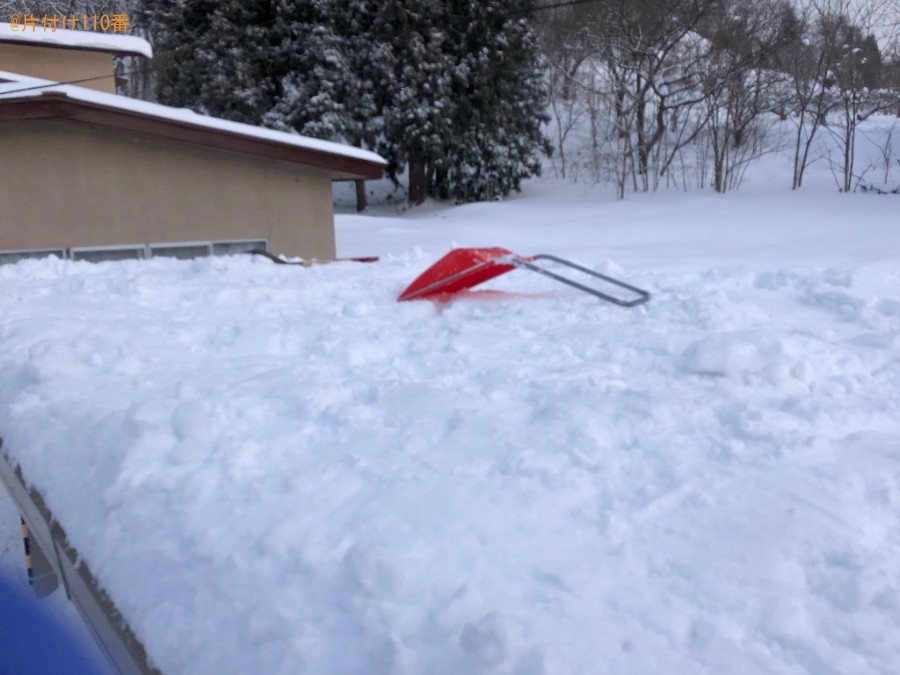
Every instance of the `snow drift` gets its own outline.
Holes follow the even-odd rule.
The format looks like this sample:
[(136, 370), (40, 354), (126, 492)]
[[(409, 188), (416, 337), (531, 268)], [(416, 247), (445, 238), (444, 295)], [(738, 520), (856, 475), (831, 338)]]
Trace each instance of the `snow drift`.
[[(622, 205), (592, 203), (573, 188), (564, 198), (532, 194), (505, 204), (478, 204), (404, 218), (341, 217), (342, 254), (401, 252), (372, 265), (344, 263), (305, 269), (249, 258), (103, 263), (28, 261), (0, 268), (0, 434), (164, 672), (387, 673), (887, 673), (900, 661), (900, 460), (900, 254), (890, 198), (814, 195), (676, 198)], [(463, 245), (505, 244), (516, 250), (554, 252), (621, 275), (654, 293), (650, 305), (625, 311), (525, 274), (497, 279), (497, 288), (536, 293), (539, 297), (434, 304), (394, 302), (398, 292), (442, 253), (453, 238)]]

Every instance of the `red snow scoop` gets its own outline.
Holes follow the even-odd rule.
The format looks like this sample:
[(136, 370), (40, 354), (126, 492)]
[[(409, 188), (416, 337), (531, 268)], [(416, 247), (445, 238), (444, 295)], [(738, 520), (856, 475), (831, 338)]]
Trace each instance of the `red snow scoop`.
[[(489, 248), (459, 248), (451, 251), (431, 266), (409, 285), (398, 298), (398, 302), (421, 299), (446, 300), (481, 283), (518, 268), (528, 269), (595, 296), (623, 307), (633, 307), (649, 300), (650, 293), (626, 283), (556, 256), (541, 254), (529, 257), (523, 257), (503, 248), (493, 247)], [(548, 261), (580, 272), (611, 286), (627, 291), (629, 298), (610, 294), (557, 273), (540, 264), (541, 261)]]

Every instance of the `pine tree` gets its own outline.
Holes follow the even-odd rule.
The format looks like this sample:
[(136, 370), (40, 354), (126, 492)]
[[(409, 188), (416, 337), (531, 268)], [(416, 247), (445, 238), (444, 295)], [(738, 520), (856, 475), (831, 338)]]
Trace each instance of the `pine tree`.
[(277, 45), (268, 57), (285, 72), (276, 88), (275, 103), (262, 119), (266, 125), (283, 130), (295, 130), (302, 134), (324, 139), (344, 141), (359, 147), (374, 147), (381, 130), (378, 117), (380, 103), (373, 83), (385, 79), (376, 73), (385, 59), (384, 50), (372, 41), (370, 12), (374, 4), (363, 0), (348, 3), (331, 0), (315, 0), (303, 3), (282, 0), (277, 7), (277, 17), (271, 29), (277, 40)]
[(540, 173), (539, 150), (549, 152), (549, 142), (541, 133), (541, 123), (548, 121), (546, 107), (545, 68), (539, 56), (535, 35), (525, 16), (531, 2), (473, 2), (462, 0), (449, 4), (456, 10), (451, 17), (459, 35), (456, 72), (465, 76), (454, 78), (453, 97), (456, 101), (454, 127), (456, 134), (452, 144), (447, 147), (448, 169), (445, 192), (463, 200), (491, 199), (519, 189), (522, 179)]
[(250, 3), (233, 0), (159, 0), (144, 14), (158, 50), (167, 55), (160, 76), (158, 95), (162, 102), (227, 118), (376, 149), (388, 159), (388, 174), (396, 180), (408, 168), (410, 202), (421, 203), (428, 195), (466, 200), (500, 197), (519, 187), (522, 178), (539, 173), (538, 152), (549, 147), (540, 132), (545, 101), (542, 65), (527, 16), (532, 0), (449, 0), (258, 0)]
[(277, 85), (274, 105), (262, 118), (267, 126), (283, 130), (294, 130), (313, 137), (338, 140), (343, 137), (352, 100), (352, 78), (347, 58), (346, 39), (335, 31), (331, 14), (332, 4), (329, 0), (313, 0), (309, 2), (279, 1), (274, 24), (270, 29), (276, 37), (276, 44), (269, 57), (284, 73)]
[(142, 12), (141, 20), (147, 27), (157, 51), (160, 68), (157, 96), (160, 102), (177, 107), (189, 107), (200, 112), (236, 121), (259, 123), (264, 113), (273, 106), (279, 65), (266, 57), (273, 47), (273, 35), (268, 29), (274, 18), (274, 2), (267, 1), (247, 3), (234, 0), (159, 0)]
[(451, 94), (455, 65), (451, 37), (445, 30), (447, 18), (445, 3), (434, 0), (386, 0), (375, 18), (373, 32), (376, 41), (386, 46), (392, 56), (392, 71), (382, 73), (385, 78), (379, 85), (390, 93), (383, 105), (384, 133), (379, 149), (389, 160), (388, 172), (393, 178), (408, 165), (409, 199), (412, 203), (421, 203), (429, 193), (434, 191), (434, 177), (437, 172), (446, 171), (446, 147), (453, 135), (452, 121), (456, 102)]
[(409, 166), (409, 201), (420, 204), (427, 195), (466, 201), (504, 196), (520, 186), (522, 178), (540, 173), (539, 151), (550, 148), (541, 131), (541, 123), (546, 120), (543, 69), (532, 28), (525, 17), (532, 3), (514, 0), (427, 2), (391, 0), (382, 4), (381, 29), (375, 31), (390, 43), (397, 66), (391, 86), (395, 94), (384, 110), (385, 132), (382, 150), (391, 160), (390, 171), (396, 173)]
[[(297, 131), (302, 134), (324, 139), (346, 142), (358, 147), (374, 148), (383, 131), (381, 111), (385, 100), (385, 83), (392, 68), (390, 49), (374, 39), (372, 31), (377, 4), (366, 0), (339, 2), (335, 0), (314, 0), (310, 2), (279, 2), (272, 32), (278, 37), (276, 50), (270, 55), (272, 60), (284, 66), (287, 72), (276, 85), (275, 105), (263, 116), (263, 123), (276, 129)], [(358, 211), (366, 209), (364, 181), (356, 181)]]

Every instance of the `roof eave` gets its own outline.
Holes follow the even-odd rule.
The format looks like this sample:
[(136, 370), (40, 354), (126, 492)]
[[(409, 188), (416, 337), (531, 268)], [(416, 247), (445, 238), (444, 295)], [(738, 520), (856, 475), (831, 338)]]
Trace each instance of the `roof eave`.
[(56, 118), (125, 131), (146, 134), (165, 139), (309, 166), (327, 171), (332, 180), (378, 179), (383, 177), (385, 168), (382, 163), (330, 153), (312, 148), (306, 148), (241, 134), (135, 112), (71, 98), (60, 92), (45, 92), (41, 96), (0, 99), (0, 121)]
[(10, 44), (23, 47), (31, 47), (61, 49), (78, 51), (82, 51), (106, 53), (115, 56), (137, 56), (145, 58), (152, 58), (152, 54), (150, 55), (136, 48), (132, 49), (99, 44), (95, 45), (76, 45), (53, 42), (42, 42), (17, 39), (5, 36), (0, 41), (3, 44)]

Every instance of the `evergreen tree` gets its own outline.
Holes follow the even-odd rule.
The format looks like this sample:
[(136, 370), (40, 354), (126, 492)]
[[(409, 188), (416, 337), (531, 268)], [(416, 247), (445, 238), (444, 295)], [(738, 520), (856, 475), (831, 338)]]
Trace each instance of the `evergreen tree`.
[(344, 141), (359, 147), (375, 147), (381, 132), (379, 114), (381, 103), (375, 84), (384, 81), (383, 71), (390, 70), (390, 56), (383, 47), (374, 41), (371, 33), (373, 3), (363, 0), (349, 3), (332, 0), (314, 0), (310, 2), (295, 2), (282, 0), (277, 7), (277, 18), (271, 29), (279, 42), (269, 56), (285, 73), (277, 84), (275, 102), (262, 121), (268, 126), (284, 130), (295, 130), (302, 134), (324, 139)]
[(381, 150), (392, 161), (389, 170), (393, 175), (409, 167), (409, 201), (419, 204), (427, 195), (466, 201), (504, 196), (518, 187), (523, 178), (540, 173), (539, 151), (550, 148), (539, 128), (546, 119), (544, 73), (533, 31), (525, 16), (533, 3), (514, 0), (423, 2), (411, 0), (390, 0), (382, 4), (376, 33), (389, 43), (397, 65), (391, 85), (394, 95), (384, 109), (385, 132)]
[(145, 25), (155, 46), (160, 64), (157, 96), (160, 102), (177, 107), (188, 107), (200, 112), (232, 120), (257, 124), (274, 103), (277, 63), (267, 58), (273, 47), (273, 35), (268, 29), (274, 18), (274, 3), (269, 1), (246, 3), (235, 0), (158, 0), (141, 12), (140, 20)]
[[(277, 8), (277, 17), (272, 29), (274, 35), (279, 36), (278, 43), (270, 58), (284, 67), (287, 73), (278, 81), (274, 107), (263, 117), (263, 123), (276, 129), (297, 131), (302, 134), (324, 139), (346, 142), (358, 147), (375, 148), (383, 130), (380, 111), (385, 99), (383, 83), (391, 79), (385, 75), (391, 72), (391, 54), (384, 44), (375, 40), (372, 31), (377, 4), (365, 0), (339, 2), (332, 0), (315, 0), (311, 2), (280, 2)], [(366, 208), (366, 195), (363, 181), (356, 181), (357, 209), (361, 211)]]
[(543, 68), (527, 16), (532, 0), (449, 0), (264, 0), (252, 2), (197, 0), (160, 0), (143, 14), (158, 50), (168, 55), (159, 78), (159, 101), (239, 121), (255, 123), (378, 150), (388, 159), (388, 174), (395, 179), (408, 168), (410, 202), (421, 203), (427, 195), (467, 200), (500, 197), (519, 187), (521, 179), (539, 172), (538, 152), (549, 147), (540, 132), (545, 102)]
[(454, 137), (446, 149), (448, 174), (441, 192), (465, 200), (491, 199), (519, 189), (522, 178), (540, 173), (539, 150), (549, 151), (549, 142), (541, 132), (541, 123), (548, 121), (546, 109), (545, 67), (540, 58), (535, 35), (524, 15), (531, 2), (475, 2), (461, 0), (449, 3), (453, 30), (458, 31), (456, 76), (453, 81), (454, 119)]
[(328, 0), (313, 0), (306, 2), (292, 2), (284, 0), (278, 3), (275, 22), (270, 28), (276, 43), (269, 55), (270, 62), (278, 65), (278, 71), (284, 73), (279, 79), (273, 107), (264, 115), (263, 122), (268, 126), (283, 130), (294, 130), (302, 134), (324, 139), (342, 139), (352, 103), (353, 83), (347, 56), (346, 38), (336, 33), (331, 13), (332, 3)]
[(454, 66), (450, 38), (445, 30), (447, 17), (445, 3), (435, 0), (386, 0), (375, 17), (373, 33), (377, 42), (386, 45), (392, 57), (392, 70), (383, 73), (384, 79), (378, 85), (389, 93), (383, 102), (384, 134), (378, 148), (389, 161), (388, 172), (394, 178), (408, 166), (409, 172), (409, 201), (420, 204), (434, 188), (434, 174), (446, 168), (445, 146), (453, 133), (452, 120), (455, 104), (451, 88)]

